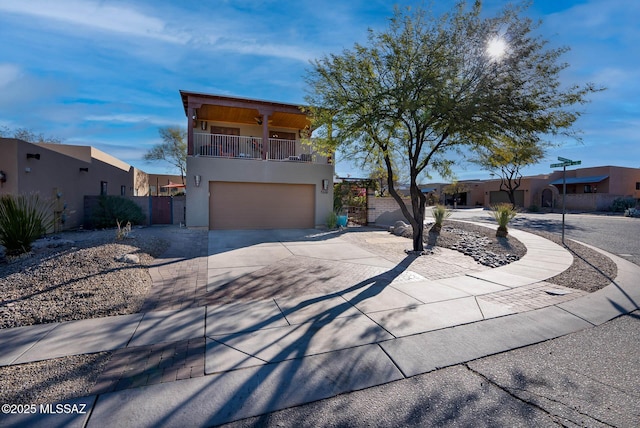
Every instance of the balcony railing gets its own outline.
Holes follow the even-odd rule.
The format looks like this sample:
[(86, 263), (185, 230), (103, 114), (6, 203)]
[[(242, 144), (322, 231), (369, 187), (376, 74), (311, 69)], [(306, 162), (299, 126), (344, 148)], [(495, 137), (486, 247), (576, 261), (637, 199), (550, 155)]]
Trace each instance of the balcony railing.
[[(199, 156), (226, 158), (262, 159), (262, 138), (253, 137), (213, 134), (194, 134), (194, 155)], [(289, 161), (319, 163), (331, 163), (328, 158), (312, 152), (311, 147), (305, 146), (294, 140), (290, 140), (271, 138), (268, 140), (267, 155), (267, 160), (276, 161)]]

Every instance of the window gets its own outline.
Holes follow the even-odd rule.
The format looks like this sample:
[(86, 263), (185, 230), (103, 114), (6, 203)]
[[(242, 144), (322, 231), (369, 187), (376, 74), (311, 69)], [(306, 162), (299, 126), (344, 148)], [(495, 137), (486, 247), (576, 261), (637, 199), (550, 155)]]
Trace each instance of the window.
[(126, 187), (127, 186), (123, 185), (122, 184), (120, 192), (121, 196), (126, 196)]
[(636, 190), (640, 190), (640, 182), (636, 182)]
[(585, 185), (584, 188), (584, 193), (592, 193), (592, 190), (591, 185)]
[(101, 184), (100, 191), (100, 195), (105, 196), (103, 195), (107, 195), (107, 184), (109, 184), (105, 181), (101, 181), (100, 186)]

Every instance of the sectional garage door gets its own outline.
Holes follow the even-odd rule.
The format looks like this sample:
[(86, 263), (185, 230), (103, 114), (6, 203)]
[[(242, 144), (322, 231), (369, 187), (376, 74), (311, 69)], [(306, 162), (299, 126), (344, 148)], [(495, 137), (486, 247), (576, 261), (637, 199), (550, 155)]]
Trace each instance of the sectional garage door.
[(209, 207), (209, 229), (266, 229), (289, 228), (313, 228), (315, 224), (315, 185), (266, 183), (210, 182), (209, 187), (210, 194)]

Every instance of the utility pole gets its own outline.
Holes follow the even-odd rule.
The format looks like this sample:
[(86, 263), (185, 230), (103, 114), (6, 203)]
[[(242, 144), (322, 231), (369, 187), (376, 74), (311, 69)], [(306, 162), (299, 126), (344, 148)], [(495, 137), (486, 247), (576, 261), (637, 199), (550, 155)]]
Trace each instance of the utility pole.
[(581, 160), (573, 161), (569, 159), (561, 157), (556, 158), (562, 163), (551, 164), (550, 167), (552, 168), (559, 167), (563, 167), (563, 187), (562, 210), (562, 244), (565, 245), (565, 231), (566, 195), (566, 167), (574, 165), (581, 165)]

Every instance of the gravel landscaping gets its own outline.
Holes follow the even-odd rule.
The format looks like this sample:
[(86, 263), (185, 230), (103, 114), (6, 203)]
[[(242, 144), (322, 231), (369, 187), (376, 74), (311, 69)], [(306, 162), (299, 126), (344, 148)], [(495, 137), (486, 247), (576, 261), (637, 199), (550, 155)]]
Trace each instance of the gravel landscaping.
[[(115, 242), (115, 231), (109, 231), (64, 233), (54, 239), (39, 240), (31, 253), (17, 258), (0, 260), (0, 329), (37, 324), (137, 313), (138, 312), (152, 284), (147, 269), (152, 260), (167, 248), (167, 242), (144, 233), (139, 229), (128, 238)], [(130, 254), (137, 256), (130, 261), (122, 260), (122, 256)]]

